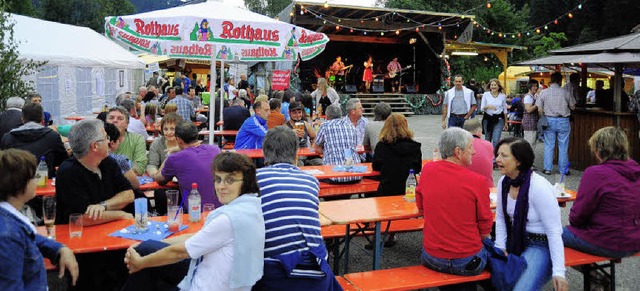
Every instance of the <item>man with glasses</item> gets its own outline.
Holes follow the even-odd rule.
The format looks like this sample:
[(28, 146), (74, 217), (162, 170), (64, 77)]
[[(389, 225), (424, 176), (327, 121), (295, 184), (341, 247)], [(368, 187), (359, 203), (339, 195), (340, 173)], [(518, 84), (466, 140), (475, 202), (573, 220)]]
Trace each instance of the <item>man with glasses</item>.
[(57, 207), (56, 224), (66, 224), (71, 213), (85, 213), (84, 225), (91, 225), (104, 223), (115, 220), (133, 218), (131, 214), (121, 210), (134, 201), (134, 195), (131, 185), (121, 172), (115, 160), (108, 157), (108, 150), (109, 138), (104, 129), (102, 121), (95, 119), (79, 121), (72, 128), (69, 134), (69, 140), (74, 156), (61, 164), (58, 169), (56, 183)]
[(198, 129), (191, 121), (183, 121), (176, 124), (175, 135), (178, 143), (179, 151), (174, 153), (170, 152), (168, 157), (160, 167), (160, 170), (151, 177), (161, 185), (164, 185), (174, 177), (177, 177), (180, 190), (180, 193), (188, 193), (191, 189), (193, 183), (196, 183), (201, 196), (201, 201), (202, 205), (211, 203), (218, 207), (222, 205), (218, 200), (215, 194), (213, 177), (209, 174), (211, 170), (211, 164), (213, 160), (221, 151), (217, 146), (213, 145), (202, 144), (198, 139)]
[(141, 175), (144, 174), (148, 160), (146, 152), (146, 145), (145, 138), (138, 134), (127, 131), (130, 120), (130, 116), (126, 109), (122, 107), (114, 107), (109, 110), (106, 122), (114, 124), (119, 129), (120, 133), (124, 138), (119, 147), (115, 152), (117, 154), (121, 154), (130, 159), (133, 163), (132, 168), (137, 175)]

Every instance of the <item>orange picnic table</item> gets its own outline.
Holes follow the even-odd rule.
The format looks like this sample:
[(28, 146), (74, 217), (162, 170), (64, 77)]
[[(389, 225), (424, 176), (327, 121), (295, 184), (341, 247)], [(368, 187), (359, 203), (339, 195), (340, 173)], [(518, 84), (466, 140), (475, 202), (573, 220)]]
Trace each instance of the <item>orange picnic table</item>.
[[(388, 196), (368, 198), (340, 200), (320, 202), (319, 212), (334, 224), (342, 225), (346, 225), (346, 231), (344, 249), (344, 256), (345, 260), (344, 269), (344, 273), (348, 273), (349, 247), (351, 232), (350, 225), (355, 224), (358, 228), (353, 234), (369, 230), (368, 223), (375, 223), (374, 236), (374, 244), (373, 269), (376, 270), (380, 268), (380, 263), (384, 239), (381, 238), (381, 222), (420, 217), (415, 202), (408, 202), (401, 196)], [(334, 258), (335, 261), (341, 258)]]
[[(179, 189), (178, 184), (172, 181), (168, 182), (165, 186), (160, 186), (156, 181), (150, 183), (144, 184), (140, 186), (139, 190), (146, 191), (166, 188), (173, 189)], [(56, 195), (55, 185), (53, 185), (53, 179), (49, 179), (46, 184), (46, 187), (40, 188), (41, 187), (36, 188), (36, 196), (52, 196)]]
[(64, 118), (66, 119), (65, 120), (79, 121), (82, 120), (89, 118), (85, 116), (68, 116)]
[[(238, 132), (238, 130), (215, 130), (214, 132), (214, 136), (236, 136)], [(204, 136), (209, 135), (209, 130), (203, 130), (199, 132), (199, 135)]]
[[(259, 158), (264, 158), (264, 154), (262, 149), (240, 149), (238, 150), (234, 150), (238, 153), (244, 154), (250, 158), (254, 159)], [(306, 157), (311, 156), (320, 156), (320, 154), (315, 151), (313, 147), (308, 147), (304, 148), (299, 148), (297, 155)], [(363, 146), (357, 146), (356, 151), (360, 154), (365, 153), (368, 151), (370, 152), (370, 148), (368, 150)]]
[(348, 172), (334, 171), (334, 167), (337, 165), (308, 166), (299, 167), (301, 170), (312, 175), (318, 179), (342, 178), (343, 177), (358, 177), (377, 176), (381, 175), (379, 171), (373, 171), (371, 163), (360, 163), (353, 166), (365, 166), (368, 168), (363, 172)]
[[(70, 238), (68, 224), (56, 225), (56, 241), (57, 241), (69, 247), (75, 254), (84, 253), (92, 253), (113, 250), (118, 250), (127, 248), (137, 241), (118, 237), (109, 236), (109, 234), (134, 224), (134, 219), (128, 219), (126, 220), (119, 220), (97, 225), (83, 227), (83, 232), (82, 237), (76, 238)], [(176, 233), (170, 236), (175, 236), (190, 233), (194, 233), (200, 230), (204, 224), (204, 219), (196, 223), (190, 223), (188, 220), (188, 214), (184, 214), (183, 223), (189, 226), (184, 230)], [(160, 221), (167, 221), (167, 216), (150, 217), (149, 220)], [(46, 228), (43, 226), (37, 228), (39, 233), (46, 236)]]

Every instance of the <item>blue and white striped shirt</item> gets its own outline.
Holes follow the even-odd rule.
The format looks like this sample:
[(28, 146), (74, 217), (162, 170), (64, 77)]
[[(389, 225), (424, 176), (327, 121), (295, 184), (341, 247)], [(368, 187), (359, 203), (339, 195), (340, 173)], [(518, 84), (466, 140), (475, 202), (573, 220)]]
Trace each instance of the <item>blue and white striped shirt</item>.
[(299, 170), (295, 165), (280, 163), (257, 170), (257, 180), (259, 186), (266, 231), (264, 256), (266, 260), (278, 260), (274, 257), (305, 251), (321, 246), (324, 253), (323, 258), (327, 255), (322, 236), (318, 210), (319, 206), (319, 183), (316, 178)]

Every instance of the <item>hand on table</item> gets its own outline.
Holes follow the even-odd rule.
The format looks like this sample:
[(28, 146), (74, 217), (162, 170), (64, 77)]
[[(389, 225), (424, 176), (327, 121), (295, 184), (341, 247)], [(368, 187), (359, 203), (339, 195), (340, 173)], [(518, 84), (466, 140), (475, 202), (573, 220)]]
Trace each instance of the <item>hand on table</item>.
[(59, 278), (62, 278), (64, 276), (65, 270), (68, 270), (71, 276), (72, 282), (72, 286), (75, 286), (77, 279), (79, 275), (79, 269), (78, 264), (74, 255), (72, 251), (67, 247), (62, 247), (59, 251), (60, 258), (58, 264), (59, 274)]
[(99, 204), (93, 204), (88, 206), (86, 211), (85, 213), (89, 218), (93, 220), (100, 219), (102, 218), (103, 214), (106, 210), (105, 207)]

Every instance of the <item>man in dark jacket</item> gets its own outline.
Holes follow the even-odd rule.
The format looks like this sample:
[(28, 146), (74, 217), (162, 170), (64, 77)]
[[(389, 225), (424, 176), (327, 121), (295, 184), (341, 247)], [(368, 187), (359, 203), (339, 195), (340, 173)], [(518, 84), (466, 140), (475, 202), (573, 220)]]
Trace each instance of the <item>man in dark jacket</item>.
[(3, 136), (3, 135), (16, 128), (22, 125), (22, 115), (21, 110), (25, 103), (24, 99), (17, 97), (11, 97), (6, 100), (6, 111), (0, 113), (0, 140)]
[(61, 164), (68, 156), (60, 136), (58, 133), (47, 127), (41, 125), (43, 118), (43, 109), (41, 105), (36, 103), (27, 103), (22, 110), (22, 119), (25, 124), (6, 133), (0, 141), (0, 149), (7, 149), (11, 148), (22, 149), (30, 152), (38, 158), (44, 156), (49, 170), (49, 177), (55, 176), (55, 168)]
[[(239, 130), (245, 120), (252, 116), (251, 115), (250, 111), (244, 107), (244, 101), (239, 98), (233, 98), (231, 106), (223, 109), (223, 116), (224, 126), (223, 124), (225, 130)], [(230, 141), (234, 141), (235, 137), (228, 136), (224, 138)]]

